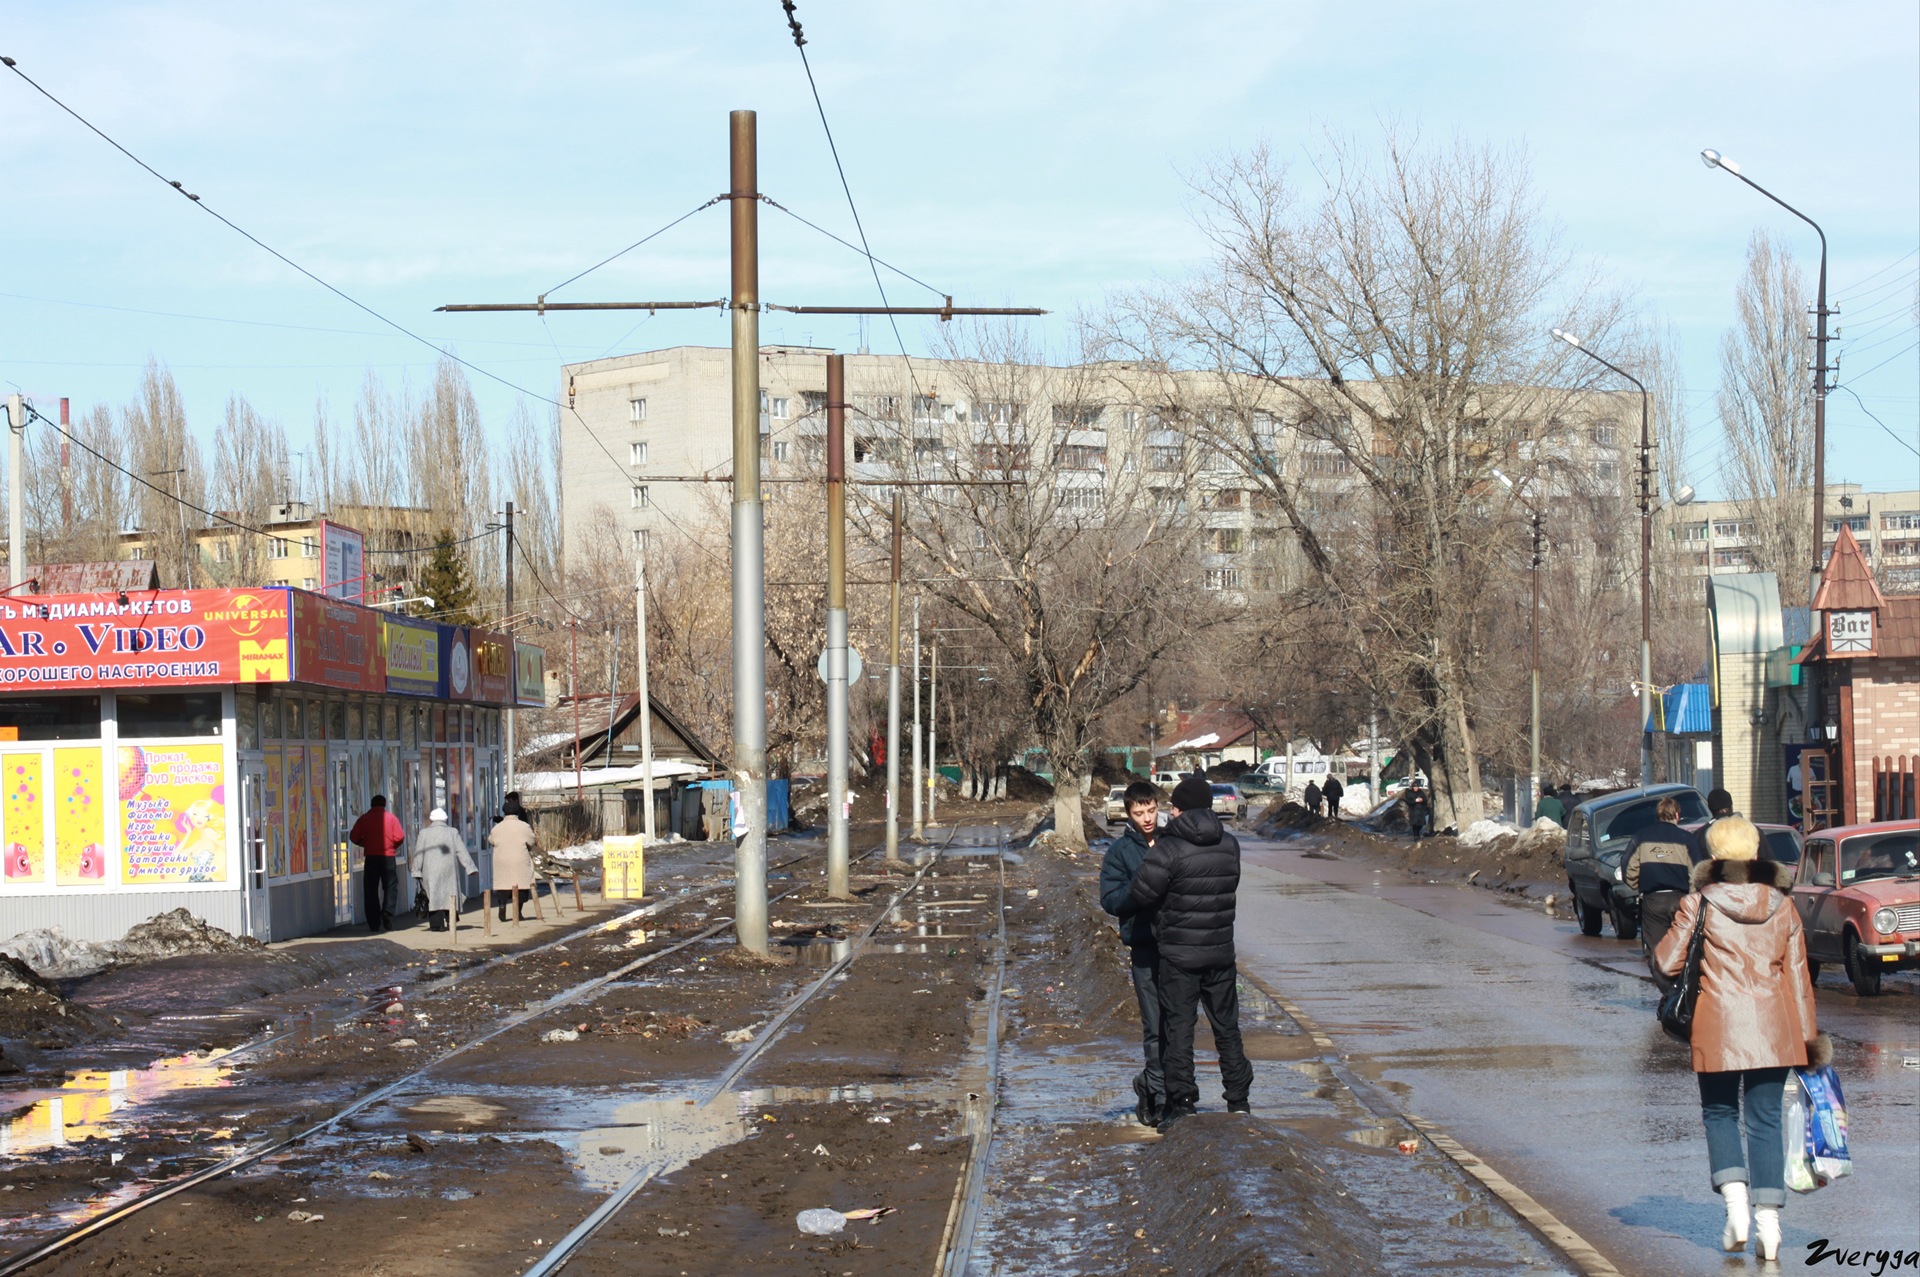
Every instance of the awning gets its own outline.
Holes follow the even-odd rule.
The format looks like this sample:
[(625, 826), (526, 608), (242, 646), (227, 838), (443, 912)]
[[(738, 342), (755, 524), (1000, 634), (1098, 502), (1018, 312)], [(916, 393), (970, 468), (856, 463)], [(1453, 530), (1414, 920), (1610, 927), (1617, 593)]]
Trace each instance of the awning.
[(1664, 732), (1670, 735), (1710, 735), (1712, 730), (1711, 699), (1709, 685), (1702, 683), (1682, 683), (1665, 689), (1660, 699), (1652, 708), (1646, 730)]

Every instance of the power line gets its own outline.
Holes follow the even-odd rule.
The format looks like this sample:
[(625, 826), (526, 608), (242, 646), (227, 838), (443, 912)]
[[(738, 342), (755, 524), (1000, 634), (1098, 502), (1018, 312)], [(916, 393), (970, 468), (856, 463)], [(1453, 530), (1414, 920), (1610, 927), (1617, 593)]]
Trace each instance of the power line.
[(944, 291), (887, 262), (872, 258), (862, 248), (802, 216), (768, 196), (761, 194), (761, 201), (832, 240), (875, 261), (889, 270), (943, 298), (951, 296)]
[(556, 285), (538, 296), (541, 300), (630, 252), (692, 217), (696, 214), (725, 200), (728, 196), (724, 194), (715, 197), (674, 219), (663, 226), (590, 267)]
[(1857, 392), (1847, 385), (1841, 384), (1835, 388), (1844, 391), (1853, 397), (1862, 411), (1892, 438), (1917, 456), (1920, 456), (1920, 450), (1889, 427), (1868, 408)]

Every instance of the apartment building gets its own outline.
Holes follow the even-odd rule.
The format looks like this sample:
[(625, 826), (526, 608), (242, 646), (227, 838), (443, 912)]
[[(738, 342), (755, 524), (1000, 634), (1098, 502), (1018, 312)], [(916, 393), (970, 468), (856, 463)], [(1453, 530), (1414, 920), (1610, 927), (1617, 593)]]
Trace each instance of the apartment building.
[[(1868, 492), (1857, 484), (1830, 484), (1826, 491), (1825, 545), (1830, 553), (1842, 527), (1851, 530), (1862, 554), (1889, 593), (1920, 593), (1920, 491)], [(1736, 501), (1697, 502), (1670, 512), (1670, 532), (1687, 571), (1695, 577), (1760, 570), (1754, 556), (1751, 511)], [(1795, 503), (1805, 508), (1810, 502), (1803, 499)]]
[[(197, 553), (195, 583), (204, 586), (286, 586), (312, 591), (322, 588), (322, 522), (329, 520), (365, 533), (369, 549), (393, 550), (431, 547), (436, 530), (433, 512), (424, 508), (346, 505), (324, 513), (309, 503), (293, 502), (270, 507), (257, 526), (267, 537), (263, 555), (256, 546), (251, 556), (242, 551), (243, 540), (254, 540), (257, 534), (225, 524), (211, 524), (192, 531)], [(135, 530), (121, 534), (121, 556), (130, 559), (153, 558), (151, 532)], [(385, 565), (372, 569), (369, 575), (386, 571)], [(250, 522), (245, 515), (234, 515), (237, 522)]]
[[(1259, 587), (1290, 550), (1277, 530), (1266, 494), (1246, 475), (1247, 460), (1210, 443), (1206, 424), (1178, 416), (1230, 413), (1246, 425), (1247, 451), (1299, 486), (1308, 514), (1340, 535), (1367, 536), (1363, 484), (1349, 458), (1299, 429), (1273, 390), (1200, 373), (1178, 373), (1113, 363), (1050, 367), (855, 354), (846, 356), (849, 474), (868, 479), (1022, 475), (1051, 485), (1063, 514), (1096, 516), (1115, 501), (1151, 502), (1196, 520), (1206, 536), (1205, 584), (1233, 593)], [(562, 372), (571, 412), (563, 414), (560, 447), (564, 554), (603, 549), (610, 529), (632, 551), (650, 537), (724, 535), (732, 452), (730, 354), (725, 348), (675, 347), (568, 365)], [(1627, 422), (1637, 420), (1638, 400), (1629, 396), (1541, 391), (1537, 418), (1504, 421), (1475, 446), (1508, 448), (1522, 466), (1542, 461), (1533, 500), (1548, 502), (1577, 490), (1626, 498), (1633, 484), (1635, 456)], [(826, 348), (770, 345), (760, 351), (762, 473), (773, 480), (816, 471), (824, 450)], [(768, 484), (769, 499), (778, 499), (783, 485)]]

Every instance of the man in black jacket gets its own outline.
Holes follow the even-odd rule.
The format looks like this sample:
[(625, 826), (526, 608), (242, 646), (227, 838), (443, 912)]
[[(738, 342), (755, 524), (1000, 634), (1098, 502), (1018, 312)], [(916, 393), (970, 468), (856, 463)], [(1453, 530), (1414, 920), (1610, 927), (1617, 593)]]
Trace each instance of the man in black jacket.
[(1157, 837), (1160, 790), (1146, 781), (1135, 781), (1122, 794), (1127, 826), (1106, 851), (1100, 877), (1102, 909), (1118, 918), (1120, 937), (1129, 950), (1131, 975), (1141, 1016), (1145, 1068), (1132, 1082), (1137, 1099), (1136, 1116), (1144, 1126), (1158, 1125), (1165, 1106), (1165, 1090), (1161, 1067), (1161, 1009), (1156, 973), (1160, 957), (1153, 935), (1154, 911), (1137, 909), (1129, 893), (1134, 876)]
[(1239, 1026), (1234, 941), (1235, 904), (1240, 871), (1239, 845), (1211, 810), (1212, 792), (1204, 778), (1194, 775), (1182, 780), (1171, 797), (1174, 816), (1145, 857), (1129, 891), (1136, 909), (1157, 908), (1154, 932), (1161, 959), (1157, 977), (1161, 1005), (1162, 1069), (1166, 1090), (1166, 1107), (1160, 1130), (1196, 1112), (1199, 1094), (1193, 1061), (1197, 1006), (1204, 1006), (1214, 1035), (1229, 1112), (1248, 1112), (1252, 1069), (1244, 1052)]

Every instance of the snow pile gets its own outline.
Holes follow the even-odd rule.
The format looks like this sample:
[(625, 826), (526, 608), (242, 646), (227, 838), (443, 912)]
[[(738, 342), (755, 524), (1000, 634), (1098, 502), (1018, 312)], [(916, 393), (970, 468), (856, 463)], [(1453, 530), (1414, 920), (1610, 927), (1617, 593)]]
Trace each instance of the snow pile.
[(263, 949), (260, 942), (250, 937), (236, 936), (210, 924), (181, 907), (148, 919), (132, 927), (121, 940), (110, 946), (117, 961), (138, 961), (184, 955)]
[(1474, 822), (1458, 834), (1458, 841), (1465, 846), (1480, 846), (1517, 833), (1514, 827), (1503, 822), (1489, 819), (1481, 819)]
[(1559, 823), (1548, 817), (1540, 817), (1534, 821), (1527, 832), (1535, 834), (1543, 834), (1564, 835), (1564, 829)]
[(116, 957), (110, 947), (68, 937), (58, 925), (21, 932), (0, 944), (0, 954), (14, 959), (42, 977), (50, 979), (66, 979), (89, 975), (112, 965)]

